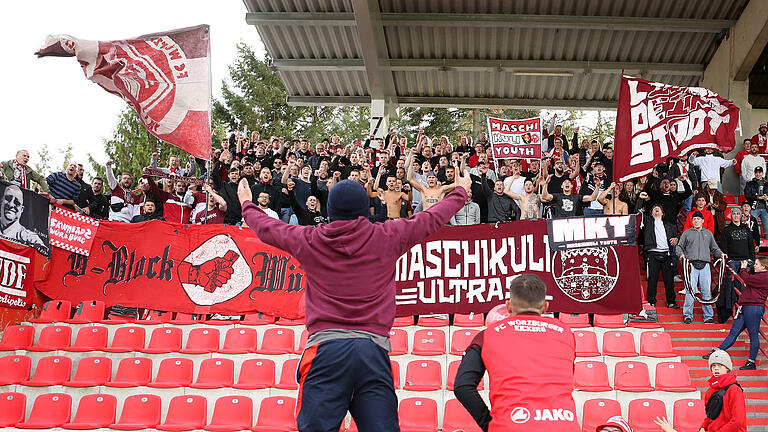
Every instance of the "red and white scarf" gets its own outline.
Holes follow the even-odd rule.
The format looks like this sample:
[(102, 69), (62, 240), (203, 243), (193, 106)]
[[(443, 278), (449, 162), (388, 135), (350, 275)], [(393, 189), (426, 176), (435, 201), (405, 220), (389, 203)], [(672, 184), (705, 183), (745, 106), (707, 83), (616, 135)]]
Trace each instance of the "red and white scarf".
[(16, 161), (13, 162), (14, 176), (13, 180), (19, 181), (21, 188), (27, 188), (27, 179), (26, 166), (20, 164)]

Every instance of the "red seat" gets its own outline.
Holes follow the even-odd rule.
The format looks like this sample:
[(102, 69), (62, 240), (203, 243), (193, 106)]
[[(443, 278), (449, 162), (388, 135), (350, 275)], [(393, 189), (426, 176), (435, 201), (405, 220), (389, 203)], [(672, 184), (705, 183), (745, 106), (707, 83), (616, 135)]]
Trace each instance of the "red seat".
[(176, 327), (159, 327), (154, 329), (151, 335), (149, 343), (146, 348), (139, 351), (143, 353), (165, 353), (178, 352), (181, 350), (183, 333), (181, 329)]
[(52, 351), (61, 350), (70, 346), (72, 331), (71, 327), (64, 325), (55, 325), (51, 326), (46, 326), (41, 330), (40, 335), (36, 344), (27, 348), (28, 351), (33, 351), (37, 352), (46, 351)]
[(619, 330), (612, 331), (607, 331), (603, 336), (603, 354), (607, 356), (620, 357), (634, 357), (638, 355), (635, 346), (634, 337), (631, 332)]
[(574, 385), (575, 389), (583, 391), (608, 391), (612, 390), (609, 381), (607, 367), (605, 363), (598, 361), (577, 361), (574, 366)]
[(172, 320), (173, 316), (172, 312), (153, 310), (147, 310), (142, 318), (136, 321), (138, 324), (147, 325), (159, 324), (164, 323), (168, 323)]
[(455, 314), (454, 316), (453, 325), (457, 327), (481, 327), (485, 325), (483, 315), (482, 313), (471, 313), (469, 314)]
[(619, 402), (613, 399), (596, 398), (598, 399), (589, 399), (584, 402), (582, 418), (582, 432), (595, 432), (598, 426), (603, 425), (610, 418), (614, 416), (621, 416), (621, 408)]
[(109, 333), (107, 328), (103, 326), (87, 326), (79, 329), (74, 344), (70, 347), (63, 348), (64, 350), (72, 352), (101, 351), (106, 347)]
[(301, 334), (299, 340), (299, 345), (294, 353), (298, 354), (302, 354), (306, 346), (308, 339), (308, 330), (304, 329)]
[(236, 396), (224, 396), (217, 399), (215, 404), (212, 418), (210, 423), (202, 429), (206, 430), (219, 432), (228, 431), (238, 431), (251, 429), (253, 422), (253, 403), (250, 397)]
[(26, 349), (33, 344), (35, 332), (34, 326), (28, 325), (10, 325), (3, 331), (2, 338), (0, 341), (0, 351), (7, 351), (21, 349)]
[(263, 314), (259, 313), (249, 314), (245, 315), (244, 319), (239, 323), (242, 325), (248, 325), (252, 326), (257, 325), (266, 325), (275, 323), (275, 317), (273, 316)]
[(225, 335), (225, 339), (222, 347), (219, 351), (219, 353), (228, 354), (238, 354), (255, 353), (257, 350), (257, 332), (255, 329), (249, 328), (236, 327), (228, 329)]
[(237, 383), (233, 386), (234, 388), (251, 390), (252, 389), (273, 388), (275, 385), (275, 362), (270, 359), (264, 359), (258, 358), (244, 361), (241, 365)]
[(110, 358), (106, 357), (84, 357), (78, 363), (77, 368), (73, 379), (64, 383), (65, 386), (72, 387), (84, 387), (101, 386), (111, 380), (111, 374), (112, 362)]
[[(455, 360), (450, 362), (448, 366), (447, 379), (446, 390), (454, 390), (454, 385), (458, 370), (459, 366), (460, 366), (461, 360)], [(484, 378), (482, 378), (478, 385), (477, 390), (484, 390)]]
[(290, 359), (282, 363), (281, 370), (279, 381), (276, 383), (275, 388), (281, 389), (294, 390), (298, 390), (298, 383), (296, 378), (298, 365), (300, 359)]
[(404, 316), (402, 317), (396, 317), (393, 323), (393, 327), (402, 327), (413, 326), (414, 324), (414, 317), (412, 316)]
[(188, 358), (178, 357), (176, 358), (166, 358), (162, 360), (159, 366), (157, 374), (154, 381), (148, 384), (149, 387), (156, 388), (170, 388), (187, 387), (192, 383), (193, 375), (193, 369), (194, 365), (192, 360)]
[(61, 385), (70, 379), (71, 367), (71, 358), (63, 356), (47, 356), (39, 359), (37, 363), (33, 377), (29, 380), (20, 382), (23, 386), (42, 386)]
[(45, 429), (59, 427), (70, 420), (71, 401), (71, 396), (63, 393), (48, 393), (37, 396), (28, 419), (24, 422), (15, 424), (15, 428), (32, 429)]
[(113, 380), (105, 384), (106, 386), (122, 388), (148, 385), (152, 377), (152, 360), (144, 357), (130, 357), (122, 359), (118, 365), (117, 371)]
[(174, 317), (169, 322), (175, 325), (186, 325), (199, 324), (203, 321), (198, 314), (190, 314), (177, 312)]
[(467, 432), (481, 432), (481, 430), (474, 419), (457, 399), (450, 399), (445, 403), (444, 410), (442, 432), (453, 432), (457, 430), (461, 430)]
[(559, 313), (559, 320), (563, 323), (567, 325), (572, 329), (583, 328), (591, 327), (589, 320), (588, 314), (581, 314)]
[(401, 385), (400, 380), (400, 365), (398, 361), (390, 359), (391, 368), (393, 379), (394, 388), (399, 389)]
[(406, 368), (406, 375), (403, 390), (422, 391), (438, 390), (442, 389), (442, 372), (441, 365), (438, 361), (432, 360), (414, 360), (409, 362)]
[(656, 373), (655, 378), (656, 386), (656, 390), (674, 392), (689, 392), (696, 391), (696, 387), (693, 386), (690, 375), (689, 368), (686, 364), (679, 362), (661, 362), (656, 365)]
[(290, 354), (294, 353), (294, 333), (293, 329), (287, 328), (270, 328), (265, 331), (262, 341), (261, 347), (258, 352), (261, 354)]
[(451, 345), (450, 354), (457, 355), (463, 355), (465, 351), (475, 337), (480, 331), (473, 329), (463, 329), (454, 331), (451, 338)]
[(232, 359), (224, 358), (210, 358), (202, 361), (198, 373), (197, 380), (189, 387), (203, 389), (211, 389), (228, 387), (232, 387), (234, 380), (234, 363)]
[(448, 315), (434, 315), (430, 316), (426, 315), (423, 315), (418, 317), (417, 325), (421, 327), (441, 327), (449, 325), (449, 320)]
[(630, 401), (628, 409), (628, 423), (634, 432), (655, 432), (659, 430), (653, 421), (658, 417), (665, 417), (667, 412), (663, 401), (652, 399), (645, 399), (641, 398)]
[(0, 427), (12, 427), (21, 422), (24, 421), (26, 409), (26, 397), (23, 393), (7, 392), (5, 393), (0, 393)]
[(679, 399), (674, 402), (673, 409), (673, 426), (677, 432), (698, 432), (703, 418), (706, 416), (704, 402), (700, 399)]
[(305, 326), (306, 323), (304, 318), (297, 319), (279, 318), (275, 321), (275, 324), (283, 326)]
[(675, 357), (676, 355), (673, 350), (670, 334), (660, 331), (645, 331), (641, 334), (640, 341), (640, 355), (660, 358)]
[(426, 398), (407, 398), (400, 401), (398, 411), (399, 421), (401, 432), (437, 432), (438, 424), (437, 406), (434, 400)]
[(170, 401), (166, 417), (164, 422), (156, 427), (158, 430), (173, 431), (180, 431), (197, 430), (201, 429), (205, 426), (207, 419), (207, 401), (206, 397), (197, 395), (181, 395), (173, 397)]
[(575, 352), (577, 357), (589, 357), (600, 356), (601, 354), (598, 348), (597, 338), (595, 333), (591, 331), (581, 330), (576, 330), (573, 332), (575, 341)]
[(0, 357), (0, 385), (6, 385), (17, 384), (29, 380), (31, 369), (31, 358), (23, 355), (10, 355), (8, 356)]
[(215, 328), (195, 328), (190, 331), (185, 348), (180, 351), (181, 353), (190, 354), (204, 354), (218, 351), (219, 347), (219, 330)]
[(66, 429), (73, 429), (77, 430), (105, 428), (116, 421), (116, 414), (117, 400), (114, 395), (100, 393), (85, 395), (80, 398), (75, 416), (72, 422), (65, 423), (61, 426)]
[(624, 328), (625, 326), (623, 315), (609, 315), (595, 314), (593, 319), (594, 327), (609, 328)]
[(120, 420), (116, 423), (110, 424), (108, 428), (122, 430), (134, 430), (154, 428), (160, 423), (161, 415), (161, 400), (160, 396), (149, 394), (130, 395), (125, 399), (121, 413)]
[(105, 316), (105, 304), (101, 301), (89, 301), (79, 303), (72, 318), (66, 321), (69, 323), (76, 324), (82, 324), (100, 322), (104, 320)]
[(439, 329), (422, 329), (416, 331), (414, 334), (412, 354), (417, 355), (441, 355), (446, 354), (446, 344), (444, 331)]
[(277, 396), (264, 398), (261, 402), (258, 417), (254, 427), (252, 430), (256, 432), (275, 432), (292, 431), (297, 429), (295, 415), (296, 401), (293, 397)]
[(35, 319), (31, 319), (30, 322), (35, 323), (42, 323), (65, 322), (70, 318), (71, 308), (71, 302), (66, 300), (51, 300), (44, 304), (40, 317)]
[(648, 366), (646, 363), (634, 361), (623, 361), (617, 363), (615, 367), (614, 378), (614, 388), (619, 391), (636, 392), (654, 391), (650, 383)]
[(724, 199), (727, 204), (738, 204), (738, 201), (735, 195), (731, 194), (722, 194)]
[(117, 353), (115, 352), (133, 352), (140, 351), (144, 348), (145, 340), (145, 331), (144, 327), (132, 326), (126, 327), (118, 327), (115, 331), (111, 345), (102, 351)]
[(390, 339), (391, 350), (389, 354), (391, 356), (403, 355), (408, 354), (408, 335), (406, 331), (402, 329), (396, 328), (392, 328), (389, 333)]

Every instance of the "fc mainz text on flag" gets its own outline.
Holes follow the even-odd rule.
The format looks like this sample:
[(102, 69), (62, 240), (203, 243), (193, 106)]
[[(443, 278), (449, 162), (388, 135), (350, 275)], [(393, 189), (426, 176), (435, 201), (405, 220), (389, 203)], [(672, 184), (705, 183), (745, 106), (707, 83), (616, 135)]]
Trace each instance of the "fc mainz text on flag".
[(77, 57), (87, 78), (98, 84), (107, 91), (123, 98), (139, 115), (142, 122), (153, 135), (198, 157), (208, 160), (211, 150), (211, 91), (209, 25), (200, 26), (141, 36), (132, 39), (111, 41), (95, 41), (79, 39), (64, 35), (48, 36), (43, 46), (36, 54), (40, 57), (46, 56)]
[(680, 87), (622, 75), (619, 97), (615, 139), (614, 178), (621, 182), (646, 175), (651, 172), (656, 164), (666, 162), (667, 157), (676, 157), (699, 148), (718, 148), (723, 151), (731, 151), (735, 145), (735, 129), (739, 120), (739, 108), (708, 89), (697, 87)]

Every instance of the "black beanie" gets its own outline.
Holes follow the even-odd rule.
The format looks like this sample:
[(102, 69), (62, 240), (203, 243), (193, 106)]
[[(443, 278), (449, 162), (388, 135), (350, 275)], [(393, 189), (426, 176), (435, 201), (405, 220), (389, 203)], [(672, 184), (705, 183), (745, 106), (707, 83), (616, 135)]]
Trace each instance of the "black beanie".
[(702, 213), (699, 211), (695, 211), (692, 216), (692, 219), (697, 217), (702, 219), (704, 218)]
[(361, 216), (369, 216), (370, 201), (366, 191), (359, 183), (352, 180), (344, 180), (333, 186), (330, 191), (327, 202), (327, 212), (331, 221), (340, 220), (354, 220)]

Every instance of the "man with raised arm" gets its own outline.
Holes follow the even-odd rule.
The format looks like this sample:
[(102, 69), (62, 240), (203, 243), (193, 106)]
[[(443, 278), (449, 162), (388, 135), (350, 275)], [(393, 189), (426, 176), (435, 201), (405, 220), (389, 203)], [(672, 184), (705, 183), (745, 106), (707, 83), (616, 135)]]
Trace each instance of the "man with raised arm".
[(327, 212), (331, 222), (317, 227), (289, 225), (269, 217), (254, 204), (246, 182), (241, 181), (238, 191), (245, 221), (262, 242), (287, 251), (302, 263), (308, 281), (306, 291), (306, 322), (309, 335), (307, 346), (298, 365), (299, 393), (297, 422), (299, 431), (306, 432), (338, 430), (349, 410), (360, 432), (398, 432), (397, 403), (389, 357), (389, 332), (395, 318), (395, 263), (402, 254), (447, 223), (464, 204), (472, 184), (467, 171), (457, 181), (457, 187), (440, 202), (410, 218), (373, 223), (368, 220), (370, 201), (364, 187), (348, 179), (337, 184), (329, 192)]
[(132, 190), (133, 178), (131, 174), (124, 172), (120, 175), (120, 181), (117, 180), (112, 169), (113, 161), (109, 160), (106, 164), (106, 175), (111, 194), (110, 199), (109, 221), (131, 222), (134, 216), (139, 215), (141, 207), (143, 203), (143, 199)]
[(413, 173), (412, 164), (413, 152), (410, 152), (405, 164), (406, 169), (408, 170), (407, 179), (411, 186), (421, 194), (422, 200), (422, 209), (427, 210), (433, 205), (441, 201), (446, 194), (450, 192), (455, 188), (455, 184), (441, 185), (438, 181), (437, 175), (433, 170), (425, 174), (427, 183), (427, 187), (413, 179)]

